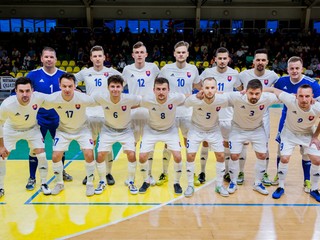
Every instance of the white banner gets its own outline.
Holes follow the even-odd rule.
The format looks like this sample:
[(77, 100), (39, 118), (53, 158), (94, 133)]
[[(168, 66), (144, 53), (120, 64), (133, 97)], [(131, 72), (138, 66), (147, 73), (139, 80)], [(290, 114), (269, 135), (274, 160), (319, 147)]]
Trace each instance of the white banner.
[(16, 78), (4, 76), (5, 77), (0, 77), (1, 87), (1, 89), (5, 90), (9, 90), (14, 89), (15, 85)]

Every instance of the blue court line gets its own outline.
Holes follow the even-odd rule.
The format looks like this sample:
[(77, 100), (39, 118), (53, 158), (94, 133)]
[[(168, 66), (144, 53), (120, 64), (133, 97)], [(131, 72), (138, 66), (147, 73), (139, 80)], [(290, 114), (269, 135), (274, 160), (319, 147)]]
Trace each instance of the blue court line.
[(4, 202), (0, 202), (0, 205), (5, 205), (7, 203)]
[(99, 205), (104, 206), (157, 206), (163, 204), (161, 203), (132, 203), (126, 202), (128, 203), (110, 202), (94, 202), (90, 203), (78, 202), (79, 203), (71, 202), (32, 202), (31, 205), (88, 205), (95, 206)]
[[(31, 201), (34, 199), (40, 194), (41, 190), (39, 190), (41, 189), (37, 190), (35, 194), (30, 197), (24, 204), (31, 204)], [(82, 152), (83, 151), (79, 151), (76, 155), (75, 153), (75, 156), (64, 165), (64, 169), (65, 169), (79, 156)], [(47, 182), (48, 186), (55, 178), (55, 176), (52, 176)]]

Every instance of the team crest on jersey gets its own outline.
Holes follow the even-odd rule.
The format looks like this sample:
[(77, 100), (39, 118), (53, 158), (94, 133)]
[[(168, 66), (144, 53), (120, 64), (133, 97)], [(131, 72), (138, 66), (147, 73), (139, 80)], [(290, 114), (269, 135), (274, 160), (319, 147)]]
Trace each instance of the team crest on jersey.
[(79, 104), (75, 104), (76, 109), (80, 109), (81, 105)]
[(38, 106), (39, 105), (36, 104), (32, 105), (33, 110), (37, 110)]
[(191, 73), (189, 72), (187, 72), (187, 77), (190, 78), (191, 77)]
[(220, 111), (221, 107), (219, 106), (215, 108), (217, 109), (216, 110), (217, 112)]
[(104, 74), (105, 77), (108, 77), (109, 75), (108, 71), (107, 73), (106, 71)]
[(93, 145), (94, 143), (93, 139), (89, 139), (90, 144)]
[(261, 110), (263, 110), (265, 106), (264, 105), (260, 105), (259, 108)]
[(127, 107), (128, 106), (121, 106), (122, 110), (122, 111), (126, 111)]
[(314, 116), (309, 116), (309, 121), (310, 121), (314, 120)]
[(173, 104), (169, 104), (168, 107), (169, 110), (172, 110), (173, 106)]
[(151, 73), (148, 69), (146, 72), (147, 77), (148, 75), (149, 77)]
[(228, 76), (227, 79), (229, 82), (232, 80), (232, 76)]
[(265, 79), (264, 82), (265, 85), (268, 85), (269, 82), (268, 79)]

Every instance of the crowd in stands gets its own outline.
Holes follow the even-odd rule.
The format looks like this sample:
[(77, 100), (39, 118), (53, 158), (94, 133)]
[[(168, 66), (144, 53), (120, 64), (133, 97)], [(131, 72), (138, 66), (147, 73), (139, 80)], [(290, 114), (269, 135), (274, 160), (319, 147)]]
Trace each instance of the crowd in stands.
[[(121, 71), (128, 64), (132, 63), (131, 52), (131, 46), (138, 41), (142, 41), (147, 45), (149, 54), (147, 61), (167, 62), (173, 60), (173, 47), (176, 42), (183, 40), (190, 43), (189, 53), (190, 51), (189, 61), (199, 62), (198, 66), (200, 73), (204, 68), (214, 64), (214, 54), (216, 49), (222, 46), (227, 48), (230, 52), (232, 60), (231, 67), (236, 67), (240, 69), (251, 67), (253, 58), (254, 51), (259, 48), (266, 48), (269, 52), (269, 69), (274, 69), (280, 76), (286, 73), (287, 62), (288, 58), (294, 55), (301, 57), (304, 61), (305, 74), (316, 78), (320, 78), (320, 35), (314, 32), (304, 33), (305, 32), (280, 34), (281, 32), (260, 34), (254, 33), (244, 34), (240, 32), (235, 34), (218, 34), (207, 31), (189, 32), (180, 33), (172, 31), (164, 32), (163, 30), (154, 34), (150, 34), (144, 30), (139, 34), (132, 34), (128, 28), (116, 33), (107, 28), (98, 33), (90, 31), (86, 29), (75, 32), (71, 32), (59, 29), (53, 29), (48, 33), (39, 32), (33, 33), (0, 33), (0, 71), (1, 75), (11, 75), (32, 70), (40, 65), (40, 53), (44, 46), (49, 46), (54, 48), (57, 52), (59, 60), (74, 60), (79, 68), (90, 66), (89, 51), (93, 45), (101, 45), (105, 49), (106, 57), (105, 66), (110, 67), (114, 67)], [(209, 63), (203, 67), (204, 62)]]

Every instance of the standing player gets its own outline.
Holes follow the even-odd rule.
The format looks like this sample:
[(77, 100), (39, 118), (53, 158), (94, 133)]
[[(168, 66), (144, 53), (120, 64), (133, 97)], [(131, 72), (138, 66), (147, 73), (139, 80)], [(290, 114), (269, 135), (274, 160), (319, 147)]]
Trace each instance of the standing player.
[(38, 92), (33, 92), (32, 84), (30, 78), (21, 77), (16, 80), (15, 85), (16, 96), (11, 96), (4, 100), (0, 107), (0, 187), (0, 197), (4, 196), (4, 179), (6, 171), (6, 160), (12, 150), (16, 149), (16, 143), (21, 139), (26, 139), (32, 152), (34, 152), (39, 162), (39, 170), (41, 181), (41, 191), (46, 195), (50, 195), (51, 191), (47, 184), (48, 165), (44, 148), (43, 138), (42, 138), (39, 125), (37, 123), (37, 114), (41, 105), (46, 97), (46, 95)]
[(232, 128), (229, 137), (229, 146), (232, 160), (229, 164), (229, 171), (231, 180), (229, 184), (228, 191), (230, 193), (234, 193), (237, 188), (236, 182), (239, 172), (239, 158), (242, 151), (243, 145), (246, 142), (251, 142), (257, 158), (255, 169), (255, 181), (253, 187), (254, 190), (267, 196), (268, 192), (261, 181), (262, 177), (266, 170), (266, 157), (268, 137), (263, 127), (263, 116), (268, 107), (273, 104), (279, 102), (277, 96), (271, 93), (262, 93), (262, 85), (259, 79), (253, 79), (248, 82), (246, 93), (245, 95), (238, 93), (229, 93), (229, 103), (234, 109), (232, 124)]
[(93, 176), (95, 168), (95, 163), (93, 155), (93, 145), (92, 134), (87, 122), (86, 111), (86, 107), (95, 105), (93, 98), (83, 93), (75, 91), (75, 82), (76, 80), (73, 74), (65, 73), (59, 79), (61, 91), (53, 93), (47, 97), (44, 103), (44, 107), (47, 109), (55, 109), (60, 118), (59, 124), (54, 141), (52, 160), (53, 164), (53, 169), (56, 180), (56, 185), (52, 190), (52, 194), (55, 195), (59, 194), (64, 188), (63, 177), (62, 175), (63, 171), (63, 166), (61, 160), (64, 152), (68, 150), (69, 145), (72, 140), (76, 140), (79, 144), (83, 152), (85, 160), (85, 167), (87, 175), (86, 194), (88, 196), (94, 195)]
[(125, 183), (129, 188), (130, 194), (137, 194), (138, 190), (134, 184), (136, 168), (136, 159), (135, 152), (134, 137), (131, 125), (131, 108), (140, 105), (141, 97), (136, 95), (122, 94), (124, 79), (119, 75), (114, 75), (108, 78), (108, 91), (104, 91), (96, 92), (92, 95), (96, 102), (100, 104), (104, 111), (104, 117), (105, 121), (102, 127), (98, 147), (97, 169), (99, 174), (100, 180), (98, 187), (95, 190), (95, 194), (101, 194), (106, 186), (105, 179), (106, 169), (105, 158), (112, 149), (112, 145), (116, 142), (121, 143), (124, 151), (127, 155), (128, 161), (128, 177)]
[[(174, 47), (174, 56), (176, 60), (175, 62), (170, 64), (166, 64), (161, 70), (159, 76), (165, 78), (169, 81), (170, 87), (170, 91), (174, 93), (192, 94), (192, 91), (194, 88), (199, 89), (201, 88), (201, 83), (199, 77), (198, 69), (195, 66), (188, 63), (186, 61), (189, 55), (188, 49), (189, 45), (187, 42), (181, 41), (176, 43)], [(176, 119), (176, 123), (177, 127), (181, 130), (184, 140), (186, 141), (188, 131), (190, 127), (191, 122), (192, 108), (188, 108), (184, 106), (180, 106), (177, 108)], [(168, 181), (168, 168), (169, 162), (171, 155), (169, 151), (165, 147), (163, 154), (163, 172), (160, 176), (158, 182), (157, 180), (157, 185), (161, 185)]]
[[(31, 79), (34, 91), (50, 94), (57, 91), (60, 91), (59, 84), (59, 78), (65, 72), (55, 67), (57, 60), (56, 53), (54, 49), (50, 47), (45, 47), (42, 51), (41, 60), (43, 67), (32, 71), (28, 73), (27, 77)], [(48, 131), (53, 139), (54, 138), (59, 122), (59, 117), (56, 112), (56, 111), (52, 109), (48, 110), (41, 108), (38, 113), (37, 118), (43, 138), (44, 140)], [(29, 160), (29, 168), (30, 176), (28, 180), (26, 187), (27, 190), (33, 190), (35, 186), (36, 180), (35, 175), (38, 164), (38, 160), (36, 156), (30, 151)], [(74, 179), (63, 169), (63, 181), (71, 181)], [(65, 155), (63, 155), (62, 161), (63, 165), (65, 160)]]
[(310, 85), (304, 84), (299, 87), (295, 96), (275, 88), (268, 88), (268, 91), (275, 93), (278, 97), (287, 107), (287, 117), (280, 135), (281, 139), (280, 147), (281, 159), (278, 168), (279, 186), (273, 194), (272, 197), (278, 200), (284, 193), (284, 186), (285, 180), (288, 170), (288, 163), (295, 147), (299, 144), (302, 148), (304, 153), (308, 155), (311, 161), (311, 188), (310, 195), (320, 203), (320, 194), (318, 190), (318, 186), (320, 174), (320, 152), (317, 148), (319, 145), (318, 135), (319, 131), (313, 136), (315, 124), (320, 116), (320, 103), (318, 102), (312, 104), (313, 96), (313, 92)]
[[(94, 66), (87, 69), (84, 69), (74, 75), (76, 76), (77, 83), (84, 81), (87, 95), (91, 95), (95, 92), (99, 92), (103, 90), (107, 89), (108, 83), (108, 78), (113, 75), (121, 75), (121, 73), (111, 67), (110, 68), (104, 67), (105, 56), (103, 48), (100, 46), (93, 46), (90, 51), (90, 59)], [(103, 110), (101, 106), (87, 108), (86, 113), (88, 117), (88, 122), (90, 127), (92, 131), (93, 138), (95, 142), (101, 130), (101, 128), (104, 122), (104, 115)], [(115, 180), (111, 174), (111, 170), (113, 161), (112, 154), (112, 150), (106, 160), (107, 172), (106, 177), (108, 185), (115, 185)], [(88, 179), (84, 178), (82, 183), (85, 185)]]
[[(134, 63), (125, 67), (123, 71), (122, 75), (128, 87), (129, 94), (144, 96), (149, 93), (153, 91), (154, 80), (159, 73), (158, 67), (153, 63), (146, 62), (145, 60), (148, 55), (146, 48), (142, 42), (137, 42), (133, 47), (132, 58), (134, 59)], [(142, 133), (144, 125), (148, 122), (148, 113), (147, 109), (143, 108), (132, 109), (131, 119), (134, 133), (135, 141), (136, 144), (139, 141), (143, 133)], [(152, 175), (153, 153), (152, 151), (148, 157), (149, 165), (149, 181), (150, 185), (155, 185), (155, 181)]]
[(151, 184), (147, 183), (149, 179), (148, 174), (148, 162), (147, 160), (149, 152), (153, 151), (155, 144), (160, 141), (165, 142), (172, 154), (175, 162), (174, 165), (174, 190), (176, 194), (182, 194), (182, 189), (180, 185), (180, 180), (182, 172), (181, 151), (178, 129), (175, 123), (176, 113), (177, 106), (183, 104), (185, 99), (185, 95), (181, 93), (169, 93), (170, 89), (169, 80), (159, 77), (154, 80), (154, 94), (147, 95), (142, 98), (141, 107), (147, 108), (149, 115), (149, 120), (148, 124), (144, 126), (143, 135), (141, 143), (140, 156), (139, 160), (140, 162), (140, 169), (144, 181), (139, 190), (140, 193), (145, 193)]
[[(288, 66), (287, 70), (289, 75), (281, 77), (278, 80), (274, 85), (274, 87), (286, 92), (293, 94), (296, 94), (299, 87), (304, 84), (308, 84), (312, 87), (314, 96), (319, 102), (320, 98), (320, 87), (318, 83), (313, 79), (309, 77), (302, 74), (303, 70), (303, 61), (300, 57), (294, 56), (288, 60)], [(304, 176), (304, 192), (310, 192), (310, 170), (311, 164), (309, 159), (306, 154), (302, 154), (302, 165)], [(282, 112), (281, 118), (279, 124), (278, 131), (278, 135), (276, 141), (280, 144), (280, 134), (282, 130), (285, 120), (286, 120), (287, 108), (288, 107), (284, 106)], [(276, 175), (274, 180), (273, 185), (278, 185), (278, 175)], [(280, 155), (278, 152), (277, 161), (277, 165), (280, 161)]]
[[(217, 83), (217, 92), (233, 92), (235, 88), (240, 88), (241, 84), (238, 78), (238, 72), (228, 66), (229, 60), (230, 62), (229, 52), (225, 47), (221, 47), (216, 50), (216, 55), (215, 59), (216, 65), (215, 67), (205, 69), (203, 73), (200, 75), (200, 79), (202, 80), (209, 77), (216, 79)], [(229, 141), (229, 134), (231, 130), (231, 124), (233, 113), (233, 109), (230, 107), (222, 109), (219, 112), (219, 123), (224, 141), (223, 143), (224, 145), (226, 172), (225, 176), (224, 176), (226, 180), (230, 181), (228, 170), (228, 165), (230, 157), (230, 153), (228, 141)], [(205, 169), (208, 156), (208, 149), (202, 148), (201, 161), (201, 172), (198, 177), (201, 183), (205, 182)]]
[[(268, 70), (266, 68), (268, 64), (268, 55), (266, 49), (259, 49), (255, 51), (253, 60), (254, 68), (243, 71), (239, 74), (239, 78), (245, 90), (250, 79), (259, 79), (261, 82), (263, 87), (269, 87), (273, 85), (278, 79), (278, 75), (274, 71)], [(243, 155), (239, 160), (240, 166), (240, 170), (239, 175), (237, 180), (237, 184), (242, 185), (244, 181), (244, 168), (246, 160), (246, 149), (243, 150)], [(263, 121), (265, 130), (269, 139), (270, 135), (270, 123), (269, 108), (265, 113)], [(268, 173), (266, 172), (263, 177), (262, 182), (265, 186), (270, 186), (271, 182), (268, 177)], [(268, 150), (266, 160), (267, 166), (266, 164), (266, 169), (268, 168), (269, 160), (269, 152)]]
[(186, 99), (185, 104), (188, 107), (193, 107), (192, 122), (191, 127), (188, 132), (187, 149), (188, 153), (186, 166), (188, 182), (188, 186), (184, 193), (185, 197), (191, 197), (194, 192), (194, 167), (195, 169), (194, 161), (200, 144), (204, 141), (208, 142), (211, 149), (215, 152), (216, 160), (216, 172), (217, 176), (216, 181), (216, 192), (223, 196), (229, 196), (228, 191), (223, 186), (223, 178), (225, 171), (224, 149), (223, 144), (223, 140), (220, 129), (218, 119), (218, 114), (221, 109), (228, 106), (228, 97), (222, 94), (216, 94), (217, 90), (217, 83), (215, 79), (210, 77), (204, 79), (201, 93), (203, 94), (203, 99), (201, 100), (196, 97), (196, 95), (191, 95)]

